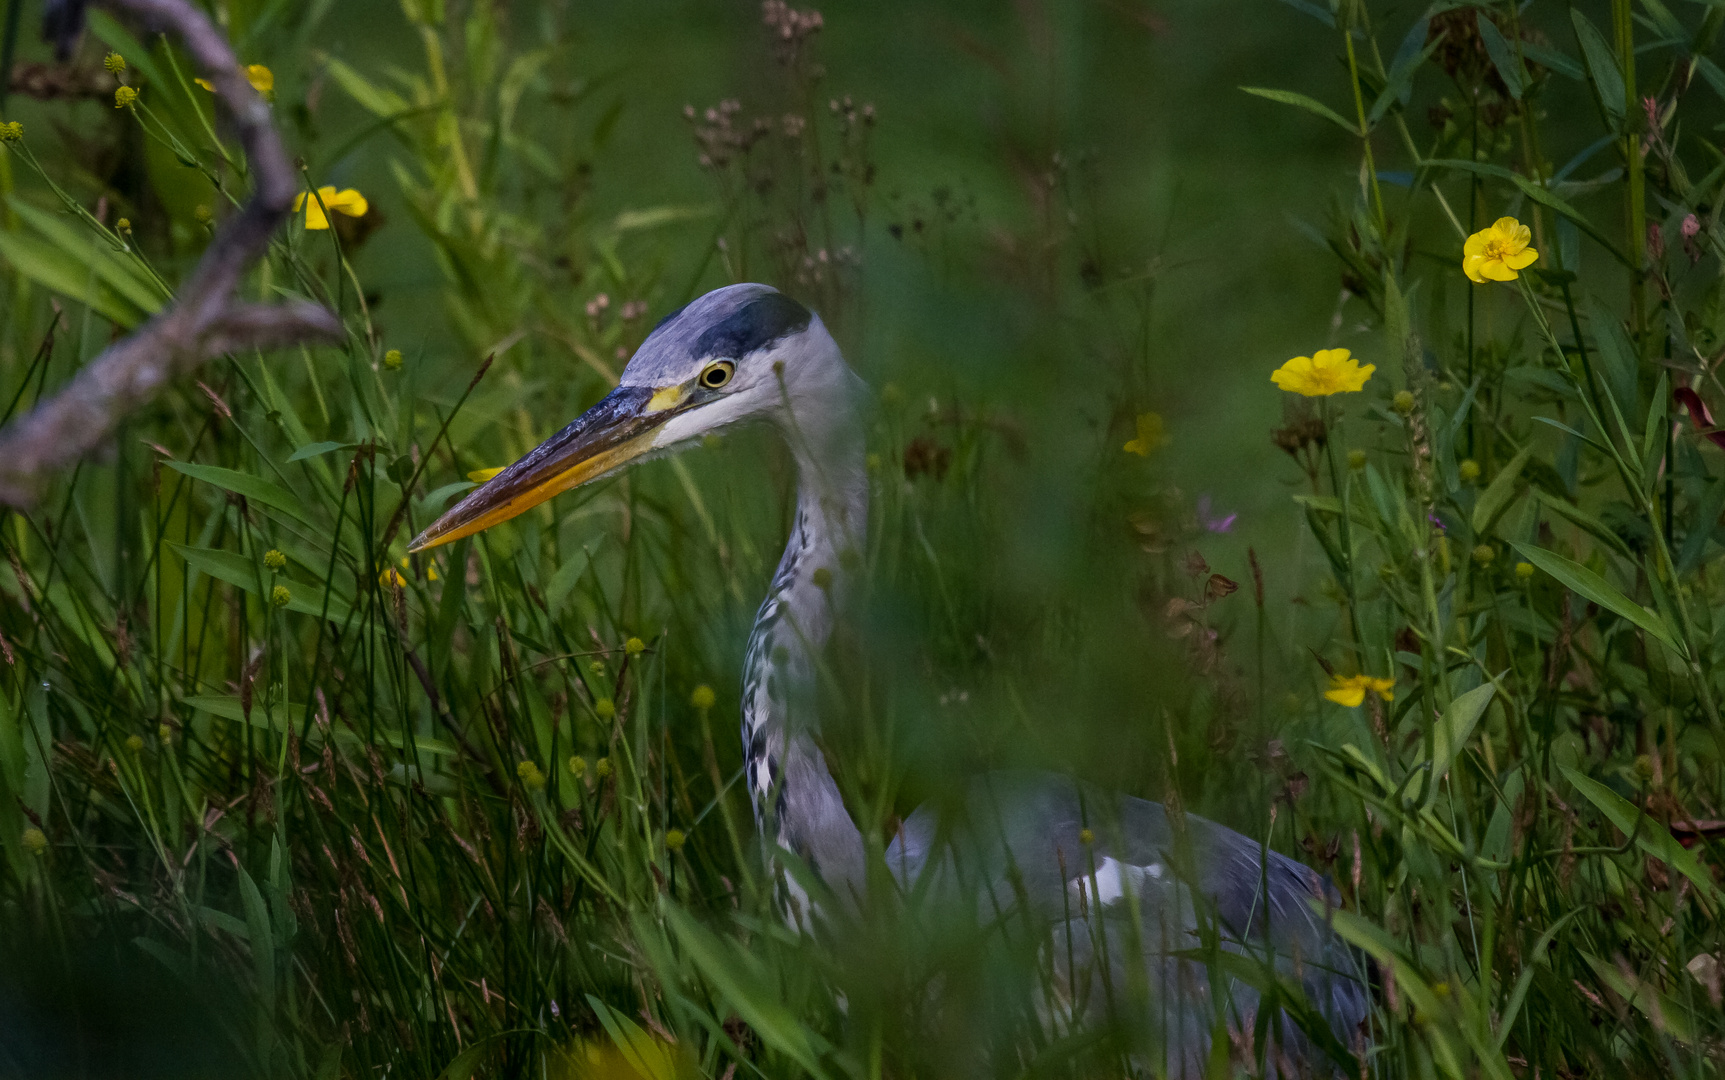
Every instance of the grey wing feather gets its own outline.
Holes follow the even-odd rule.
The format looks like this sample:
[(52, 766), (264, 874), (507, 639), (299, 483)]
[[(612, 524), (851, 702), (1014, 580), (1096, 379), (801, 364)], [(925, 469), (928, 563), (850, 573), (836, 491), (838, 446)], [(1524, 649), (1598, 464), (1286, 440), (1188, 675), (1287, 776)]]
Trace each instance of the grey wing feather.
[[(1012, 912), (1023, 902), (1049, 927), (1082, 922), (1097, 914), (1107, 926), (1108, 966), (1117, 973), (1127, 962), (1127, 941), (1139, 940), (1161, 1014), (1167, 1018), (1171, 1070), (1204, 1061), (1213, 1007), (1207, 999), (1203, 967), (1168, 954), (1199, 948), (1200, 915), (1190, 894), (1213, 916), (1225, 949), (1264, 955), (1267, 938), (1281, 972), (1293, 976), (1344, 1046), (1352, 1047), (1370, 1004), (1355, 955), (1328, 927), (1323, 909), (1338, 903), (1335, 891), (1313, 870), (1272, 850), (1265, 864), (1260, 843), (1197, 815), (1185, 815), (1183, 845), (1161, 804), (1082, 787), (1063, 777), (1037, 773), (993, 773), (973, 781), (961, 797), (919, 808), (905, 822), (886, 853), (889, 867), (905, 888), (980, 898), (983, 918)], [(1275, 1049), (1297, 1071), (1327, 1072), (1326, 1058), (1284, 1017)], [(1079, 984), (1095, 976), (1088, 934), (1059, 936), (1076, 944), (1076, 954), (1056, 957), (1057, 975)], [(1238, 1027), (1250, 1032), (1258, 998), (1250, 987), (1228, 980)], [(1139, 934), (1123, 933), (1128, 894), (1137, 901)], [(1190, 852), (1190, 884), (1175, 872), (1182, 851)], [(1080, 985), (1068, 988), (1073, 1002), (1099, 1000)], [(1088, 826), (1092, 844), (1082, 842)]]

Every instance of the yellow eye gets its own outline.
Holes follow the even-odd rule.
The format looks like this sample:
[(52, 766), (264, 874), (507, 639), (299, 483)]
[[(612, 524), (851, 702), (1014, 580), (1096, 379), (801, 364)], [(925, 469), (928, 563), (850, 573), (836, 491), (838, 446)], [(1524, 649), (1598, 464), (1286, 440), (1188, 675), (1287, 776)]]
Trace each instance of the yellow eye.
[(735, 364), (728, 360), (721, 360), (709, 365), (700, 375), (698, 379), (701, 386), (710, 389), (718, 389), (724, 387), (733, 377), (735, 369)]

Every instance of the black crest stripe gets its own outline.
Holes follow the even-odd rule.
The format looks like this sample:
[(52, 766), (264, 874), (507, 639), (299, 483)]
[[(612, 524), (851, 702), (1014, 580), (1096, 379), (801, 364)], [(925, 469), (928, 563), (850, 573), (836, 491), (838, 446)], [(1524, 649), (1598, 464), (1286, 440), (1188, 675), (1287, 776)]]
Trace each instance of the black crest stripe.
[(765, 294), (741, 306), (738, 310), (705, 331), (695, 343), (694, 356), (702, 358), (741, 358), (807, 326), (812, 318), (809, 310), (799, 303), (782, 294), (774, 292)]

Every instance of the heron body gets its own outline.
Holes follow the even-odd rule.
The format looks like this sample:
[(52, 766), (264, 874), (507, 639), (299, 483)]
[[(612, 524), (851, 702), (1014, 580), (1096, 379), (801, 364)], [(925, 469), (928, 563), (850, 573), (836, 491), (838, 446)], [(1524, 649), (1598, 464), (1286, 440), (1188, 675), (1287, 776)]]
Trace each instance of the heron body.
[[(1327, 1073), (1333, 1068), (1286, 1014), (1258, 1023), (1259, 992), (1232, 974), (1213, 981), (1194, 953), (1203, 941), (1298, 983), (1313, 1011), (1345, 1047), (1353, 1045), (1369, 999), (1349, 952), (1324, 921), (1335, 895), (1316, 873), (1244, 836), (1194, 815), (1171, 815), (1161, 804), (1083, 787), (1061, 776), (1001, 772), (979, 778), (951, 805), (921, 807), (907, 819), (885, 853), (888, 870), (901, 887), (976, 901), (984, 914), (1025, 913), (1047, 930), (1046, 950), (1060, 979), (1050, 1010), (1074, 1018), (1102, 1011), (1113, 987), (1141, 986), (1162, 1018), (1169, 1072), (1201, 1071), (1220, 1014), (1237, 1043), (1257, 1029), (1272, 1036), (1271, 1071)], [(795, 457), (799, 477), (794, 524), (746, 649), (740, 717), (745, 774), (763, 840), (800, 858), (839, 903), (861, 903), (866, 895), (866, 848), (816, 741), (815, 666), (845, 601), (866, 530), (869, 492), (858, 404), (864, 390), (817, 315), (767, 286), (748, 284), (717, 289), (666, 317), (640, 346), (613, 392), (552, 439), (473, 492), (413, 542), (415, 551), (469, 535), (634, 460), (672, 450), (720, 427), (755, 419), (775, 424)], [(806, 895), (791, 898), (795, 921), (817, 918)]]

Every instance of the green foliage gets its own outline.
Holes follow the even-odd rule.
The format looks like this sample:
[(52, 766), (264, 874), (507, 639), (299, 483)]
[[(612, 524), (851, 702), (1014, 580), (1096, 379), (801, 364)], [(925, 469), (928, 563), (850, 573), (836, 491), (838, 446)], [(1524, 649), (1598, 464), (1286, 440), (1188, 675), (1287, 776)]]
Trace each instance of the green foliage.
[[(644, 120), (565, 6), (407, 3), (350, 16), (325, 0), (224, 5), (240, 59), (273, 69), (275, 118), (305, 166), (305, 186), (362, 190), (371, 210), (309, 232), (296, 214), (246, 290), (325, 302), (349, 329), (342, 346), (221, 357), (128, 423), (109, 457), (64, 476), (38, 509), (1, 518), (0, 985), (30, 996), (26, 939), (72, 957), (88, 938), (177, 988), (220, 987), (201, 1033), (230, 1067), (267, 1077), (1124, 1075), (1157, 1058), (1143, 987), (1124, 987), (1089, 1024), (1061, 1014), (1052, 960), (981, 921), (900, 898), (881, 866), (867, 904), (814, 934), (788, 928), (774, 899), (777, 873), (819, 891), (807, 868), (762, 860), (732, 738), (742, 641), (781, 544), (792, 468), (782, 449), (753, 433), (567, 496), (451, 548), (408, 557), (405, 542), (488, 469), (519, 457), (605, 393), (658, 317), (717, 284), (765, 279), (813, 303), (879, 393), (869, 430), (874, 511), (859, 603), (823, 677), (827, 757), (877, 859), (901, 816), (991, 766), (1053, 767), (1218, 818), (1331, 874), (1344, 900), (1334, 923), (1373, 971), (1374, 1018), (1357, 1043), (1319, 1038), (1348, 1071), (1386, 1077), (1719, 1074), (1725, 631), (1725, 473), (1705, 403), (1725, 406), (1720, 154), (1709, 142), (1725, 81), (1711, 59), (1725, 7), (1488, 5), (1409, 12), (1356, 0), (1255, 11), (1339, 65), (1340, 83), (1216, 92), (1359, 154), (1317, 240), (1344, 284), (1327, 339), (1378, 365), (1363, 392), (1288, 404), (1272, 440), (1297, 463), (1275, 487), (1245, 409), (1167, 341), (1164, 291), (1191, 274), (1119, 223), (1142, 207), (1053, 123), (1052, 24), (1026, 17), (1024, 56), (966, 39), (1003, 77), (996, 187), (982, 171), (927, 184), (918, 152), (886, 149), (892, 121), (829, 74), (807, 23), (713, 29), (756, 73), (737, 101)], [(3, 385), (13, 417), (168, 299), (248, 180), (178, 48), (96, 13), (82, 65), (120, 51), (139, 102), (37, 102), (2, 155)], [(1305, 530), (1260, 556), (1174, 481), (1198, 425), (1161, 420), (1195, 381), (1226, 406), (1229, 461)], [(1543, 259), (1514, 283), (1473, 284), (1461, 272), (1463, 240), (1503, 215), (1524, 218)], [(643, 135), (688, 146), (702, 186), (605, 201)], [(1312, 1016), (1286, 979), (1209, 941), (1197, 958)], [(1221, 1038), (1211, 1071), (1265, 1073), (1262, 1047)], [(1261, 346), (1241, 392), (1268, 401), (1280, 347)], [(1393, 698), (1327, 699), (1350, 675), (1387, 680)], [(916, 289), (939, 298), (921, 319), (888, 316)], [(1270, 301), (1209, 296), (1216, 312)]]

